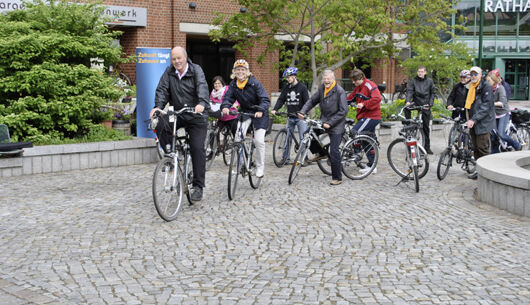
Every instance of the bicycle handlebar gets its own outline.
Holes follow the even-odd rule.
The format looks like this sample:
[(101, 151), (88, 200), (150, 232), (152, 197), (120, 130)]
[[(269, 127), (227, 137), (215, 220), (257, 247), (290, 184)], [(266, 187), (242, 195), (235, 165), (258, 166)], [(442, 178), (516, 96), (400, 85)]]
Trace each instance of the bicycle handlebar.
[(184, 107), (176, 111), (172, 110), (165, 111), (160, 109), (156, 109), (155, 113), (159, 112), (163, 114), (174, 115), (179, 115), (185, 112), (199, 115), (203, 115), (203, 113), (197, 113), (193, 107)]

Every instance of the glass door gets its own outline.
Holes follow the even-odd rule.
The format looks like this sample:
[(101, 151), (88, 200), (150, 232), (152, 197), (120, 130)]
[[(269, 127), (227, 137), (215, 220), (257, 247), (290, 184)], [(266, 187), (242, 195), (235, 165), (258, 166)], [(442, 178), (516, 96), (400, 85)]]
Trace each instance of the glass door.
[(505, 76), (505, 80), (512, 88), (512, 95), (511, 99), (516, 100), (529, 100), (529, 87), (530, 65), (530, 60), (507, 60), (506, 63)]

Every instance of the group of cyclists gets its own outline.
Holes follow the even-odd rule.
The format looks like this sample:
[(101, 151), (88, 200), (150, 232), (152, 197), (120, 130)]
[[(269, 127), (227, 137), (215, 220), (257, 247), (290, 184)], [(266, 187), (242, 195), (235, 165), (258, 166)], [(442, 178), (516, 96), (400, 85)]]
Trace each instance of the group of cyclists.
[[(195, 113), (188, 113), (179, 118), (178, 127), (184, 127), (189, 136), (193, 171), (191, 200), (196, 201), (202, 200), (205, 183), (205, 164), (206, 160), (204, 144), (208, 125), (208, 115), (214, 116), (223, 127), (227, 126), (234, 135), (238, 123), (236, 109), (244, 113), (254, 113), (241, 122), (245, 130), (252, 124), (254, 134), (256, 177), (261, 178), (265, 172), (265, 136), (269, 123), (269, 110), (271, 102), (263, 85), (254, 77), (246, 60), (238, 59), (234, 63), (230, 82), (227, 86), (221, 76), (216, 76), (213, 80), (214, 88), (210, 94), (202, 68), (189, 59), (184, 48), (176, 47), (171, 50), (171, 65), (165, 70), (156, 89), (155, 106), (149, 116), (169, 104), (177, 110), (184, 107), (194, 107)], [(357, 109), (356, 122), (352, 129), (371, 135), (375, 139), (375, 129), (381, 121), (381, 110), (380, 105), (382, 97), (377, 85), (366, 77), (360, 69), (353, 70), (350, 76), (356, 88), (347, 96), (344, 89), (337, 83), (333, 70), (325, 70), (322, 74), (322, 84), (314, 94), (310, 97), (307, 87), (297, 79), (298, 68), (289, 67), (282, 74), (287, 82), (271, 112), (273, 116), (285, 105), (288, 113), (287, 124), (289, 135), (294, 134), (297, 127), (300, 139), (308, 128), (304, 119), (313, 107), (320, 105), (321, 119), (324, 130), (329, 136), (329, 146), (323, 148), (320, 143), (312, 143), (310, 149), (314, 156), (311, 161), (317, 161), (324, 158), (330, 158), (332, 178), (329, 185), (340, 185), (342, 180), (340, 145), (344, 131), (349, 105)], [(455, 85), (448, 100), (448, 109), (459, 107), (466, 109), (467, 124), (471, 130), (475, 159), (489, 152), (489, 147), (485, 149), (484, 133), (488, 133), (487, 140), (489, 146), (489, 132), (495, 127), (500, 131), (505, 123), (504, 117), (508, 110), (506, 93), (499, 76), (493, 71), (484, 79), (480, 78), (482, 71), (477, 67), (460, 72), (461, 82)], [(424, 128), (426, 139), (426, 151), (432, 155), (429, 143), (429, 129), (430, 109), (434, 101), (434, 84), (426, 75), (426, 67), (418, 67), (418, 76), (410, 82), (407, 91), (407, 105), (412, 103), (423, 106)], [(282, 157), (282, 164), (290, 162), (290, 153), (291, 140), (289, 137), (286, 149)], [(157, 131), (161, 146), (165, 148), (170, 140), (164, 135), (164, 131)]]

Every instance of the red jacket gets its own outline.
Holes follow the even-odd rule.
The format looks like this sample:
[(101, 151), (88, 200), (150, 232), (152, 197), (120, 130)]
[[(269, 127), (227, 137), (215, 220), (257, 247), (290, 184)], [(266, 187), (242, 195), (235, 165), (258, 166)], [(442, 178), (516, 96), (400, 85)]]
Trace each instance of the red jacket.
[(381, 112), (380, 105), (382, 97), (377, 85), (373, 82), (367, 79), (365, 79), (363, 83), (359, 86), (355, 87), (351, 94), (348, 95), (347, 99), (348, 101), (352, 100), (357, 103), (361, 103), (364, 105), (361, 109), (357, 108), (357, 120), (363, 118), (367, 118), (381, 120)]

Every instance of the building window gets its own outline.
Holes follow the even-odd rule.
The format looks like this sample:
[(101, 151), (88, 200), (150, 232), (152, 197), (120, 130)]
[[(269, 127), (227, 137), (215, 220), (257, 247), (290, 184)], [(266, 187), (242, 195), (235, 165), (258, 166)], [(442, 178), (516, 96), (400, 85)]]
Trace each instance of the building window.
[(508, 13), (499, 11), (497, 14), (498, 21), (497, 22), (498, 24), (497, 29), (497, 35), (500, 36), (515, 36), (517, 31), (517, 13), (512, 12)]
[(520, 18), (519, 23), (520, 21), (519, 34), (520, 35), (530, 35), (530, 11), (528, 11), (524, 13), (520, 13), (519, 18)]

